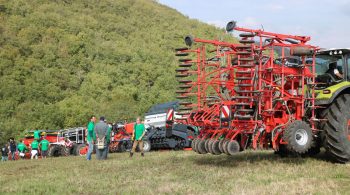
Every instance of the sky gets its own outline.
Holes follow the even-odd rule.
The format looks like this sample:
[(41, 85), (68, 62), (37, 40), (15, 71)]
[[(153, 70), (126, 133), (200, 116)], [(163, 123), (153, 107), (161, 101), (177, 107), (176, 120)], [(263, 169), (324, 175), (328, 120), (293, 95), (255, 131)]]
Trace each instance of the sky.
[(188, 17), (220, 27), (225, 27), (228, 22), (232, 20), (237, 21), (237, 26), (246, 28), (261, 29), (271, 32), (295, 35), (311, 36), (311, 44), (325, 48), (350, 48), (350, 0), (239, 0), (241, 1), (233, 0), (158, 0), (159, 3), (166, 5), (177, 10)]

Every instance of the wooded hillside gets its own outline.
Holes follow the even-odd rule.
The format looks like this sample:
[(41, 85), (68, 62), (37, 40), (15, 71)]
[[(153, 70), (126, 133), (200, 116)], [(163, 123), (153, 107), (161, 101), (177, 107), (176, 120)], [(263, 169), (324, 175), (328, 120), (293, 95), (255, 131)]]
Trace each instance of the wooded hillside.
[(90, 115), (94, 114), (98, 116), (103, 115), (110, 121), (126, 118), (130, 119), (143, 114), (153, 104), (174, 100), (176, 83), (175, 76), (176, 60), (174, 54), (174, 48), (184, 46), (183, 37), (190, 34), (203, 38), (213, 39), (222, 36), (223, 30), (214, 27), (189, 18), (172, 9), (150, 0), (120, 0), (116, 1), (78, 0), (51, 1), (47, 0), (10, 0), (0, 2), (0, 129), (3, 139), (27, 129), (53, 129), (85, 125)]

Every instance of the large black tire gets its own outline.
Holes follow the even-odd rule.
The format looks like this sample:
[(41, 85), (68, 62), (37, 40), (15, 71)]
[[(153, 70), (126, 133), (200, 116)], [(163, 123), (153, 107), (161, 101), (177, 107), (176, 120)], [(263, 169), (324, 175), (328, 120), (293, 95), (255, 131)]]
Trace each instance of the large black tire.
[(146, 140), (144, 141), (143, 142), (143, 151), (145, 152), (149, 152), (151, 149), (151, 145), (150, 141)]
[(211, 141), (210, 137), (209, 139), (206, 139), (205, 142), (205, 149), (208, 154), (209, 151), (209, 142)]
[(48, 156), (51, 157), (59, 157), (61, 154), (61, 148), (60, 150), (61, 146), (59, 145), (51, 145), (48, 151)]
[(298, 154), (304, 154), (309, 151), (309, 150), (312, 146), (313, 142), (313, 138), (312, 131), (310, 127), (310, 125), (303, 121), (297, 120), (295, 120), (286, 127), (284, 131), (283, 139), (288, 142), (287, 147), (287, 149)]
[(206, 140), (199, 140), (197, 144), (196, 143), (197, 148), (197, 152), (200, 154), (206, 154), (207, 152), (205, 148), (205, 144)]
[(349, 109), (350, 101), (350, 94), (345, 94), (338, 97), (331, 105), (328, 109), (326, 116), (327, 121), (323, 129), (326, 131), (325, 138), (327, 154), (328, 152), (336, 162), (342, 163), (346, 163), (350, 161), (350, 123), (349, 125), (350, 119), (350, 107)]
[(76, 154), (74, 155), (80, 156), (84, 156), (84, 155), (80, 153), (80, 150), (85, 147), (87, 146), (84, 144), (77, 144), (76, 149)]
[(68, 147), (61, 146), (60, 148), (61, 152), (61, 156), (69, 156), (70, 154), (71, 148), (66, 148)]
[(230, 155), (227, 150), (227, 146), (230, 141), (231, 140), (225, 140), (225, 142), (223, 144), (223, 149), (225, 154)]
[(235, 140), (231, 140), (233, 141), (229, 141), (227, 145), (227, 151), (229, 155), (233, 155), (239, 152), (240, 152), (240, 147), (239, 143)]
[(224, 153), (223, 145), (226, 140), (227, 139), (223, 139), (219, 141), (219, 149), (221, 153)]
[(193, 139), (191, 143), (191, 147), (194, 152), (196, 152), (196, 150), (195, 146), (196, 142), (198, 139), (196, 138), (194, 139)]
[(212, 150), (212, 145), (215, 140), (211, 139), (210, 140), (208, 144), (208, 151), (210, 154), (214, 154)]
[(211, 145), (211, 150), (212, 154), (216, 155), (220, 155), (222, 153), (219, 147), (219, 144), (221, 140), (214, 140)]

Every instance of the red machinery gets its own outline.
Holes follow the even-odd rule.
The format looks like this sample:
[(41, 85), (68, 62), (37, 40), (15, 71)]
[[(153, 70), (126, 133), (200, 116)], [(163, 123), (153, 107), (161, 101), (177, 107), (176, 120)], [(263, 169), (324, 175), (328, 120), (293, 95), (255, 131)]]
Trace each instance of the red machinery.
[(113, 130), (111, 142), (109, 146), (109, 151), (112, 152), (124, 152), (131, 148), (132, 146), (131, 137), (132, 133), (133, 135), (134, 123), (127, 123), (123, 125), (118, 125), (114, 126), (117, 127)]
[[(184, 39), (188, 46), (199, 44), (198, 49), (182, 48), (176, 49), (176, 56), (188, 56), (192, 57), (179, 59), (180, 63), (177, 76), (180, 84), (178, 94), (178, 98), (185, 101), (180, 103), (183, 117), (178, 122), (188, 123), (201, 127), (200, 137), (192, 143), (193, 150), (199, 153), (207, 153), (218, 154), (222, 153), (233, 154), (249, 147), (254, 149), (271, 147), (275, 150), (283, 152), (290, 151), (301, 154), (306, 153), (312, 150), (313, 138), (316, 133), (315, 122), (315, 99), (314, 95), (315, 75), (315, 54), (318, 48), (307, 43), (310, 37), (279, 34), (262, 31), (235, 27), (235, 22), (230, 22), (227, 26), (227, 31), (235, 30), (242, 32), (239, 36), (241, 37), (240, 44), (234, 44), (213, 40), (202, 40), (188, 36)], [(275, 49), (281, 50), (280, 58), (275, 56)], [(306, 58), (311, 58), (311, 63), (306, 63)], [(286, 52), (290, 53), (291, 57), (287, 57)]]

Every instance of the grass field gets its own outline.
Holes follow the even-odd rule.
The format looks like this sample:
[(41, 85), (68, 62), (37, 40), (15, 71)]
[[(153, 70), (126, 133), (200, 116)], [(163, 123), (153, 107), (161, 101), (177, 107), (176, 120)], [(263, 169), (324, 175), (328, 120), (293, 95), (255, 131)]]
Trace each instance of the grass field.
[(110, 154), (109, 159), (105, 161), (98, 161), (94, 159), (88, 163), (83, 157), (65, 157), (42, 160), (8, 162), (0, 164), (0, 194), (350, 194), (350, 164), (335, 164), (328, 162), (321, 156), (315, 159), (311, 158), (281, 158), (269, 151), (247, 151), (234, 156), (222, 155), (218, 156), (197, 154), (191, 151), (163, 151), (147, 153), (143, 159), (137, 153), (133, 158), (129, 158), (127, 153), (117, 154)]

